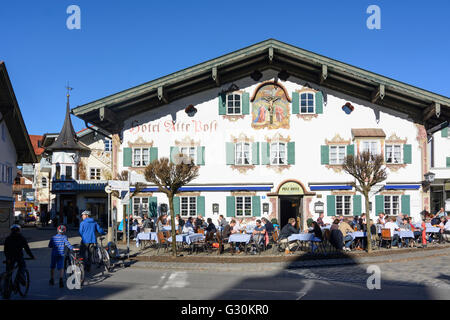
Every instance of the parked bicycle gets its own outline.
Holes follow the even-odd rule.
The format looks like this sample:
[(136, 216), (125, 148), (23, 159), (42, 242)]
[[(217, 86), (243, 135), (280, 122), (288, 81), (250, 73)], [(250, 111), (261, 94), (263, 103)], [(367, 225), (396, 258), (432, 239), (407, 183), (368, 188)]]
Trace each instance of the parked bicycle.
[[(24, 268), (23, 273), (19, 273), (18, 262), (15, 262), (13, 268), (9, 272), (5, 272), (0, 275), (0, 288), (1, 294), (4, 299), (9, 299), (12, 293), (19, 293), (23, 298), (27, 295), (29, 288), (30, 282), (30, 278), (28, 270)], [(33, 260), (30, 258), (25, 258), (25, 260)], [(6, 265), (6, 260), (2, 262)]]
[[(66, 255), (64, 267), (65, 267), (65, 275), (67, 280), (74, 272), (76, 279), (79, 279), (81, 287), (83, 285), (85, 277), (85, 273), (84, 268), (83, 259), (80, 255), (80, 249), (78, 248), (74, 248), (73, 250), (69, 250), (68, 254)], [(68, 268), (69, 266), (73, 267), (71, 268), (72, 274), (71, 273), (67, 274)]]
[(111, 272), (112, 271), (111, 262), (110, 256), (108, 252), (104, 247), (103, 245), (103, 241), (106, 237), (99, 237), (100, 243), (99, 245), (98, 242), (95, 246), (94, 244), (94, 249), (92, 253), (93, 254), (92, 259), (93, 263), (98, 265), (99, 266), (103, 266), (107, 272)]

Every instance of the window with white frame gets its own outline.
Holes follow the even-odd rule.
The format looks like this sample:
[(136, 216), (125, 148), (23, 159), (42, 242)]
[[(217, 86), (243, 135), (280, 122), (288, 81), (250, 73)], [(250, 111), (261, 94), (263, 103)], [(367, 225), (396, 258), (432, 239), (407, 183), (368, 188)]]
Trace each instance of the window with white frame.
[(379, 146), (379, 142), (377, 141), (363, 141), (362, 144), (362, 152), (366, 152), (367, 151), (374, 155), (380, 154)]
[(73, 169), (71, 165), (66, 165), (65, 168), (65, 179), (72, 179), (73, 171)]
[(300, 113), (314, 113), (314, 93), (303, 93), (301, 94), (300, 95)]
[(196, 147), (181, 147), (180, 149), (180, 153), (181, 153), (186, 157), (187, 157), (193, 160), (194, 163), (196, 163)]
[(112, 151), (112, 140), (108, 139), (104, 139), (103, 142), (104, 140), (104, 151), (108, 152)]
[(329, 163), (332, 164), (343, 164), (346, 153), (346, 146), (330, 146), (329, 149)]
[(227, 94), (226, 98), (227, 102), (227, 114), (232, 115), (239, 115), (242, 113), (241, 106), (241, 94), (235, 93), (231, 93), (233, 94)]
[(149, 213), (149, 209), (148, 198), (146, 197), (133, 197), (133, 215), (137, 216), (141, 216)]
[(385, 195), (384, 198), (384, 210), (385, 214), (390, 216), (393, 215), (398, 215), (399, 211), (399, 203), (400, 197), (397, 195)]
[(47, 186), (47, 178), (46, 177), (42, 177), (41, 182), (42, 187), (46, 188)]
[(352, 214), (351, 205), (351, 196), (349, 195), (337, 195), (336, 198), (336, 214), (338, 215), (342, 215), (347, 216)]
[(277, 142), (279, 143), (272, 143), (270, 146), (270, 163), (273, 165), (282, 165), (286, 164), (286, 145), (285, 143), (281, 143)]
[(101, 180), (101, 169), (99, 168), (90, 168), (90, 179), (93, 180)]
[(133, 148), (133, 167), (144, 167), (148, 165), (149, 163), (149, 148)]
[(245, 217), (252, 216), (252, 200), (251, 196), (237, 196), (236, 199), (236, 217)]
[(386, 163), (394, 164), (398, 164), (402, 163), (402, 145), (398, 145), (391, 144), (387, 145), (386, 146)]
[(197, 215), (196, 202), (197, 197), (193, 196), (195, 197), (180, 197), (180, 213), (182, 217), (186, 217), (195, 216)]
[(235, 164), (238, 165), (249, 165), (250, 163), (250, 145), (251, 144), (242, 142), (243, 143), (237, 143), (235, 149)]

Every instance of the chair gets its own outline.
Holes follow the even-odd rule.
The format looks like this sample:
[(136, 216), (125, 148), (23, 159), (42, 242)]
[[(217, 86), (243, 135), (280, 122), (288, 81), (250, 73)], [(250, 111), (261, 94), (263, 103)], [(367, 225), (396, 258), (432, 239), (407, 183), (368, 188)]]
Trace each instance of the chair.
[(272, 238), (271, 240), (273, 244), (273, 251), (274, 251), (279, 248), (280, 248), (281, 244), (280, 242), (279, 235), (280, 232), (278, 228), (275, 228), (274, 232), (272, 234)]
[(393, 236), (392, 238), (391, 234), (391, 230), (387, 228), (382, 228), (381, 231), (381, 238), (379, 243), (379, 247), (381, 248), (383, 241), (390, 241), (390, 247), (392, 247)]
[(166, 237), (165, 237), (164, 233), (160, 231), (160, 232), (157, 233), (158, 243), (158, 249), (157, 253), (159, 253), (159, 250), (164, 246), (165, 248), (167, 252), (168, 250), (169, 244)]
[[(214, 248), (213, 249), (213, 244), (216, 240), (216, 234), (213, 232), (208, 232), (206, 235), (205, 239), (206, 247), (208, 251), (208, 253), (211, 253)], [(219, 233), (218, 231), (217, 233)]]
[(198, 228), (196, 233), (203, 234), (204, 235), (205, 234), (205, 230), (200, 228)]

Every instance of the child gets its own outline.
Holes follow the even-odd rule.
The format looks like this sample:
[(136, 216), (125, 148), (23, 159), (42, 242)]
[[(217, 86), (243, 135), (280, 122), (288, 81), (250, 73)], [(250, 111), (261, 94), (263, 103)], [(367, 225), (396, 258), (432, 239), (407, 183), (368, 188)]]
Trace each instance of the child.
[(64, 272), (64, 268), (65, 246), (66, 246), (71, 250), (73, 250), (73, 246), (69, 242), (66, 235), (64, 235), (66, 231), (66, 227), (64, 225), (60, 225), (57, 229), (58, 233), (51, 238), (48, 247), (52, 248), (51, 263), (51, 277), (49, 281), (50, 285), (54, 285), (54, 272), (55, 266), (60, 272), (59, 285), (60, 289), (64, 287), (63, 278)]

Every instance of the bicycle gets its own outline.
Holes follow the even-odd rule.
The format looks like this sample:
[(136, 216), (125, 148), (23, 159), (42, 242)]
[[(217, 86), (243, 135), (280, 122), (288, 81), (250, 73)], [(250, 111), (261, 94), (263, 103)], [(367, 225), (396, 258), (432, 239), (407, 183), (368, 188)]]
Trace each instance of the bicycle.
[[(22, 275), (18, 269), (18, 264), (17, 260), (11, 270), (12, 271), (2, 273), (0, 276), (0, 288), (1, 294), (4, 299), (9, 299), (12, 293), (19, 293), (21, 297), (25, 297), (28, 293), (30, 282), (30, 278), (28, 270), (25, 268)], [(26, 260), (32, 260), (34, 259), (28, 258), (23, 259)], [(6, 265), (6, 260), (2, 262)], [(12, 275), (16, 270), (15, 276)]]
[(94, 247), (92, 258), (92, 262), (98, 265), (99, 266), (103, 265), (105, 269), (105, 271), (110, 272), (111, 272), (111, 261), (110, 256), (108, 252), (104, 247), (102, 242), (106, 238), (104, 237), (99, 237), (100, 243), (100, 245), (97, 243)]
[(72, 275), (67, 273), (68, 267), (71, 266), (71, 271), (76, 274), (75, 275), (76, 279), (79, 279), (81, 287), (83, 285), (85, 277), (83, 258), (79, 256), (80, 250), (79, 248), (73, 248), (75, 249), (69, 251), (65, 258), (64, 267), (66, 280)]

